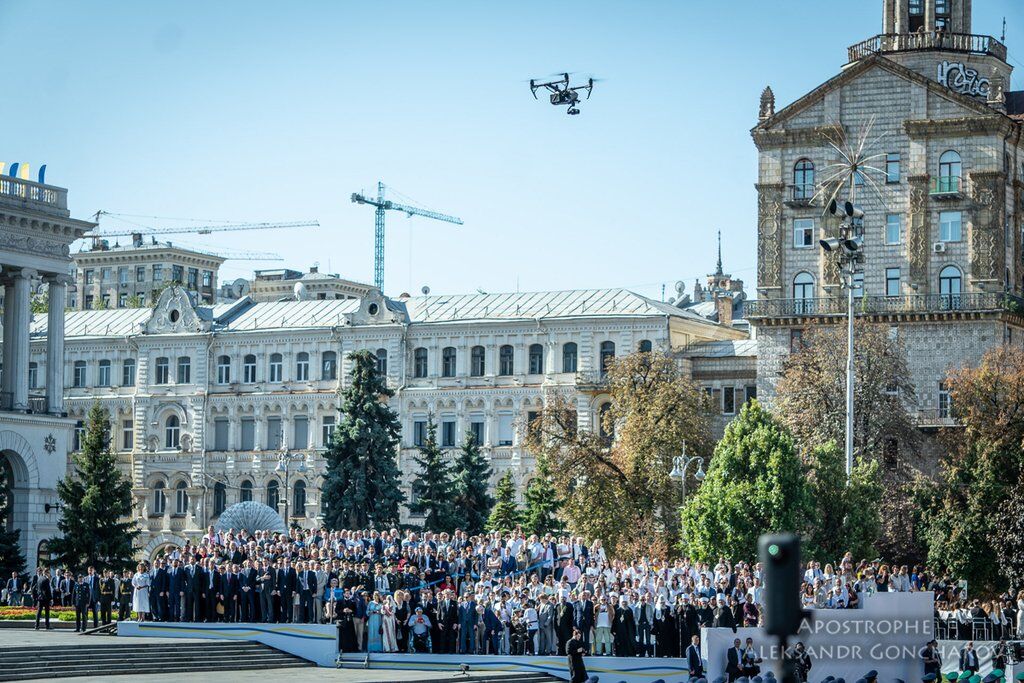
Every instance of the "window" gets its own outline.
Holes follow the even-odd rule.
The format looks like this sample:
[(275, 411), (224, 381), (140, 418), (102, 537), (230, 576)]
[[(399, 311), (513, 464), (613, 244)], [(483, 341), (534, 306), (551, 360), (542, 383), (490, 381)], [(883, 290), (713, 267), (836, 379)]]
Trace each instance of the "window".
[(298, 449), (305, 449), (309, 447), (309, 420), (307, 416), (297, 416), (293, 418), (293, 436), (292, 447)]
[(184, 516), (187, 514), (188, 506), (188, 499), (187, 486), (185, 482), (181, 481), (176, 485), (175, 492), (175, 516)]
[(270, 355), (268, 370), (268, 381), (274, 383), (282, 382), (283, 374), (283, 368), (282, 355), (279, 353), (274, 353)]
[(483, 346), (474, 346), (471, 350), (471, 376), (479, 377), (485, 375), (485, 350)]
[(191, 361), (190, 357), (186, 356), (180, 356), (177, 361), (177, 384), (187, 384), (191, 381), (190, 377)]
[(178, 449), (180, 446), (180, 423), (179, 418), (175, 415), (170, 415), (165, 422), (165, 449)]
[(959, 268), (951, 265), (945, 267), (940, 273), (939, 283), (940, 285), (940, 301), (943, 308), (949, 310), (956, 310), (960, 308), (960, 302), (962, 287), (962, 274)]
[(938, 417), (942, 419), (947, 419), (951, 417), (952, 409), (951, 395), (947, 381), (940, 381), (938, 385)]
[(279, 484), (276, 480), (272, 480), (267, 484), (266, 497), (267, 505), (276, 511), (278, 510), (280, 501), (280, 489)]
[(900, 244), (902, 231), (902, 216), (899, 214), (887, 214), (886, 221), (885, 244), (890, 245), (896, 245)]
[(332, 351), (325, 351), (321, 357), (321, 380), (337, 380), (337, 359), (336, 352)]
[(387, 375), (388, 365), (388, 353), (386, 348), (380, 348), (375, 353), (377, 375), (383, 376), (382, 377)]
[(217, 482), (214, 486), (213, 499), (213, 515), (218, 516), (222, 514), (227, 507), (226, 503), (227, 493), (225, 484), (221, 482)]
[(923, 8), (924, 0), (909, 0), (909, 14), (912, 16), (921, 16), (924, 12)]
[(73, 387), (80, 388), (87, 386), (87, 367), (85, 361), (75, 361), (73, 365)]
[(809, 200), (813, 198), (814, 194), (814, 165), (809, 159), (801, 159), (794, 165), (793, 196), (793, 200)]
[(653, 349), (652, 341), (644, 339), (640, 341), (638, 347), (639, 352), (644, 353), (651, 353)]
[(91, 294), (87, 294), (84, 298), (84, 304), (85, 308), (90, 310), (94, 308), (94, 301), (95, 297)]
[(615, 344), (611, 341), (605, 341), (600, 344), (599, 358), (600, 364), (600, 371), (602, 376), (606, 375), (611, 363), (615, 357)]
[(211, 288), (212, 286), (213, 273), (207, 269), (202, 272), (202, 287), (207, 288)]
[(184, 270), (182, 266), (174, 265), (172, 267), (172, 282), (182, 284), (184, 280)]
[(169, 384), (169, 359), (166, 357), (160, 357), (156, 359), (155, 366), (155, 384)]
[(73, 437), (73, 450), (77, 451), (81, 450), (82, 439), (84, 438), (85, 430), (84, 421), (78, 420), (76, 424)]
[(292, 516), (297, 517), (306, 517), (306, 486), (304, 481), (297, 481), (293, 488), (293, 495)]
[(309, 377), (309, 354), (306, 352), (301, 352), (296, 355), (296, 360), (295, 381), (308, 381)]
[(118, 296), (118, 308), (127, 308), (128, 297), (127, 293), (122, 292)]
[(945, 242), (957, 242), (962, 240), (962, 214), (958, 211), (944, 211), (940, 213), (940, 241)]
[(792, 329), (790, 332), (790, 352), (795, 353), (800, 351), (804, 348), (803, 339), (803, 329)]
[(886, 182), (890, 184), (899, 183), (901, 178), (900, 159), (899, 153), (888, 153), (886, 156), (886, 164), (885, 168), (886, 172)]
[(153, 515), (164, 515), (166, 508), (166, 498), (164, 490), (165, 486), (163, 482), (158, 482), (154, 484), (153, 499)]
[(470, 424), (470, 432), (478, 445), (482, 445), (484, 443), (485, 429), (485, 424), (481, 418), (472, 418)]
[(117, 272), (118, 276), (118, 283), (121, 285), (127, 285), (129, 281), (128, 272), (127, 267), (119, 267)]
[(901, 277), (900, 268), (886, 268), (885, 273), (885, 296), (890, 297), (897, 297), (900, 295), (901, 283)]
[(253, 483), (247, 479), (241, 482), (239, 496), (240, 498), (240, 502), (248, 502), (253, 500)]
[(34, 362), (29, 362), (28, 379), (28, 385), (30, 389), (36, 388), (38, 383), (38, 363)]
[(614, 438), (614, 425), (610, 425), (608, 417), (611, 407), (611, 402), (605, 402), (599, 407), (598, 414), (598, 430), (599, 436), (608, 441)]
[(564, 343), (562, 350), (563, 362), (563, 373), (573, 373), (577, 372), (578, 358), (578, 348), (576, 343), (573, 342)]
[(757, 389), (756, 385), (750, 385), (745, 388), (745, 401), (753, 400), (757, 398)]
[(734, 387), (724, 387), (722, 391), (722, 412), (726, 415), (731, 415), (735, 414), (736, 408), (735, 391)]
[(135, 278), (137, 283), (141, 283), (145, 281), (145, 266), (137, 266), (135, 270)]
[(322, 418), (322, 444), (325, 448), (331, 443), (336, 427), (336, 416), (332, 415), (327, 415)]
[(794, 247), (799, 248), (809, 248), (813, 246), (814, 240), (814, 219), (806, 219), (794, 219), (793, 223), (794, 243)]
[(939, 165), (939, 175), (936, 188), (939, 192), (956, 192), (960, 190), (960, 183), (962, 175), (962, 161), (960, 155), (956, 151), (950, 150), (945, 152), (940, 156)]
[(244, 451), (251, 451), (255, 450), (255, 418), (242, 418), (241, 423), (241, 441), (240, 448)]
[(899, 453), (899, 443), (897, 439), (893, 438), (886, 438), (883, 447), (883, 463), (886, 469), (893, 471), (898, 469)]
[(428, 353), (426, 348), (421, 347), (414, 349), (414, 378), (426, 378), (428, 373)]
[(255, 355), (251, 354), (246, 354), (243, 359), (243, 383), (251, 384), (256, 382), (256, 370), (257, 368)]
[(90, 269), (84, 271), (84, 277), (86, 285), (90, 285), (94, 283), (94, 271)]
[(794, 309), (796, 313), (809, 313), (813, 311), (814, 287), (814, 278), (810, 273), (804, 272), (800, 272), (795, 277), (793, 283), (793, 289)]
[(282, 446), (282, 421), (281, 417), (269, 417), (266, 422), (267, 427), (266, 440), (266, 450), (279, 450)]
[(417, 447), (423, 446), (426, 442), (427, 436), (427, 422), (423, 420), (417, 420), (413, 422), (413, 445)]
[(220, 355), (217, 360), (217, 383), (223, 385), (229, 384), (231, 380), (231, 360), (229, 356), (225, 355)]
[(456, 422), (453, 420), (444, 420), (441, 424), (441, 446), (449, 448), (455, 447), (456, 443)]
[(163, 264), (153, 264), (153, 279), (155, 283), (163, 282), (164, 278), (163, 273)]
[(121, 443), (121, 450), (129, 451), (133, 448), (134, 436), (134, 424), (132, 419), (124, 419), (121, 423), (121, 430), (122, 434)]
[(854, 297), (859, 298), (864, 296), (864, 272), (857, 272), (853, 274), (853, 281), (852, 281)]
[(214, 450), (223, 452), (229, 450), (229, 444), (228, 446), (230, 423), (227, 418), (218, 418), (214, 420)]
[(454, 377), (456, 373), (456, 361), (457, 355), (455, 347), (445, 347), (442, 351), (442, 377)]
[(514, 348), (510, 345), (502, 345), (499, 350), (499, 374), (505, 376), (514, 374)]
[(187, 283), (188, 289), (193, 290), (198, 289), (198, 269), (194, 268), (189, 268), (188, 271)]
[(111, 278), (111, 270), (108, 266), (100, 269), (100, 274), (101, 282), (108, 282)]
[(498, 414), (498, 446), (511, 446), (513, 443), (513, 414)]
[(542, 344), (531, 344), (528, 351), (529, 365), (529, 374), (535, 375), (544, 373), (544, 350)]

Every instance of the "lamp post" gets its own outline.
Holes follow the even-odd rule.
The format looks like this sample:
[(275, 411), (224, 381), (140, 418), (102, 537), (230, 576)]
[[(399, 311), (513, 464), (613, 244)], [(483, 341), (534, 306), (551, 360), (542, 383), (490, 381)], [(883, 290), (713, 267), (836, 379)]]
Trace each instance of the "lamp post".
[(290, 452), (286, 446), (282, 446), (278, 456), (278, 463), (275, 470), (284, 473), (284, 485), (283, 489), (284, 501), (284, 521), (287, 530), (289, 527), (289, 517), (288, 512), (290, 491), (289, 486), (291, 467), (291, 463), (297, 461), (296, 471), (301, 474), (306, 472), (305, 455), (301, 452)]
[(687, 486), (687, 480), (686, 473), (690, 465), (694, 463), (699, 463), (698, 468), (694, 475), (695, 479), (699, 482), (703, 480), (706, 476), (703, 468), (704, 460), (703, 456), (687, 456), (686, 451), (686, 446), (684, 441), (681, 455), (673, 457), (673, 468), (670, 473), (670, 477), (675, 480), (680, 481), (682, 493), (682, 501), (685, 505)]

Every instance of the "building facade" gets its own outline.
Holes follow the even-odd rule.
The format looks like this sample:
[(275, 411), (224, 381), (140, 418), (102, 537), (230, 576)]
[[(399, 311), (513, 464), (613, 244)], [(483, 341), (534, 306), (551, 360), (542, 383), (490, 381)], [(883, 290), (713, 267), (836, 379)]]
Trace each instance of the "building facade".
[(360, 298), (369, 293), (371, 286), (366, 284), (344, 279), (337, 274), (321, 273), (315, 264), (307, 274), (291, 269), (274, 269), (256, 270), (251, 285), (250, 298), (256, 302), (288, 300), (294, 297), (304, 299), (351, 299)]
[[(770, 87), (762, 94), (759, 124), (751, 132), (758, 151), (758, 298), (747, 303), (746, 315), (756, 328), (758, 392), (770, 401), (784, 361), (808, 328), (844, 321), (847, 302), (836, 261), (819, 247), (819, 240), (838, 235), (838, 222), (826, 213), (823, 197), (832, 197), (830, 170), (842, 161), (836, 146), (864, 141), (869, 166), (852, 178), (855, 203), (863, 209), (863, 264), (855, 282), (857, 316), (889, 325), (906, 346), (916, 391), (911, 410), (923, 428), (952, 424), (944, 378), (951, 367), (976, 363), (988, 348), (1023, 341), (1021, 221), (1024, 157), (1021, 134), (1024, 111), (1024, 93), (1009, 92), (1011, 72), (1005, 46), (993, 37), (972, 34), (970, 0), (885, 0), (883, 33), (848, 48), (848, 62), (837, 75), (777, 112)], [(850, 188), (841, 189), (840, 201), (850, 198)]]

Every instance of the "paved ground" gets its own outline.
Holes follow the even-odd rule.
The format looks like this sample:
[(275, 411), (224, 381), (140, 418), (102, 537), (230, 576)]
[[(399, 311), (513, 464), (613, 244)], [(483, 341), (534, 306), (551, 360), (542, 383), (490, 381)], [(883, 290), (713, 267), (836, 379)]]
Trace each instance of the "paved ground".
[[(7, 628), (9, 629), (0, 629), (0, 648), (11, 647), (54, 646), (108, 644), (126, 644), (124, 638), (118, 640), (116, 636), (96, 635), (86, 636), (73, 632), (40, 630)], [(170, 639), (161, 638), (139, 637), (130, 639), (132, 643), (156, 643), (165, 644), (169, 643)], [(208, 643), (210, 640), (188, 639), (173, 639), (175, 643), (194, 642)]]

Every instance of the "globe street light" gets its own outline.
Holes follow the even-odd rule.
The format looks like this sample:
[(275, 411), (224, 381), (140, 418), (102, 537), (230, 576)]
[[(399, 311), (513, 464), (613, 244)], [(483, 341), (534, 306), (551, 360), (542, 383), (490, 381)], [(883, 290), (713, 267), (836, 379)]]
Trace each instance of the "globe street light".
[(289, 529), (289, 499), (290, 493), (289, 486), (291, 467), (291, 463), (297, 461), (299, 465), (294, 469), (300, 474), (305, 473), (307, 469), (305, 461), (305, 455), (301, 452), (290, 452), (287, 447), (283, 445), (278, 456), (278, 461), (275, 471), (284, 473), (284, 520), (286, 529)]
[(706, 476), (703, 468), (704, 460), (703, 456), (686, 456), (686, 446), (684, 441), (682, 450), (682, 454), (673, 458), (673, 468), (670, 473), (671, 478), (681, 482), (682, 496), (682, 501), (685, 505), (687, 485), (687, 478), (686, 473), (690, 465), (694, 463), (698, 463), (698, 468), (693, 477), (699, 482), (703, 480)]

